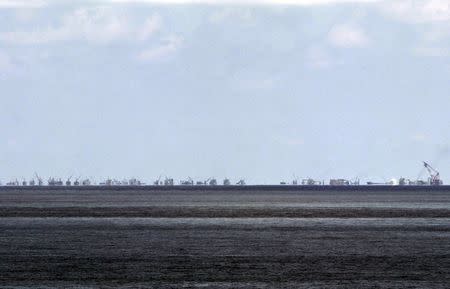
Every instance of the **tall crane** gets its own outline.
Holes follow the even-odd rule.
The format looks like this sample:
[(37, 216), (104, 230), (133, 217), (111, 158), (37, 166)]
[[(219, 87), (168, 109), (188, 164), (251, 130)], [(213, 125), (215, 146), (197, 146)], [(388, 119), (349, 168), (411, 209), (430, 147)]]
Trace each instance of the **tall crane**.
[(71, 180), (73, 176), (72, 174), (66, 181), (66, 186), (71, 186), (72, 183)]
[(429, 184), (432, 185), (442, 185), (442, 180), (440, 179), (440, 175), (438, 171), (425, 162), (423, 162), (424, 166), (427, 170), (430, 176), (429, 179)]
[(43, 181), (41, 177), (39, 177), (39, 176), (35, 171), (35, 175), (36, 177), (38, 182), (38, 186), (43, 186)]

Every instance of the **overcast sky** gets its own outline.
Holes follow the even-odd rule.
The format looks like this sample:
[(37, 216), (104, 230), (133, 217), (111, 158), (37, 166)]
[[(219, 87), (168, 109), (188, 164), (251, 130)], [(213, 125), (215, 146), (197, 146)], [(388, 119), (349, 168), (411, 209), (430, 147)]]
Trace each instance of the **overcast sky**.
[(138, 177), (148, 181), (164, 175), (180, 178), (243, 178), (252, 183), (270, 183), (307, 177), (326, 179), (333, 177), (381, 181), (403, 176), (415, 179), (421, 170), (421, 160), (428, 160), (439, 169), (445, 182), (450, 183), (450, 6), (448, 0), (399, 1), (290, 0), (208, 1), (30, 1), (0, 0), (0, 179), (30, 177), (36, 172), (46, 178), (51, 175), (64, 177), (71, 175), (94, 176), (97, 181), (107, 177)]

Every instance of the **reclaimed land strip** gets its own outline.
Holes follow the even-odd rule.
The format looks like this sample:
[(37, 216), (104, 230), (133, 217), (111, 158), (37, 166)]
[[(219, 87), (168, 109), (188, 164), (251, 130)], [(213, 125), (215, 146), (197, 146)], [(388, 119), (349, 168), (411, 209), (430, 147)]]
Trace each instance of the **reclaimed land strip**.
[(127, 191), (131, 190), (146, 191), (185, 191), (189, 192), (196, 191), (227, 192), (234, 191), (238, 192), (247, 191), (272, 191), (283, 192), (288, 191), (293, 192), (302, 191), (321, 192), (325, 191), (356, 192), (450, 192), (450, 185), (432, 186), (420, 186), (368, 185), (330, 186), (332, 185), (250, 185), (240, 186), (236, 185), (226, 186), (220, 185), (214, 186), (200, 185), (188, 186), (184, 185), (166, 186), (158, 185), (160, 186), (151, 185), (131, 186), (127, 185), (121, 186), (101, 186), (93, 185), (91, 186), (0, 186), (0, 192), (25, 191), (40, 191), (44, 192), (49, 191)]
[(450, 209), (410, 208), (317, 208), (291, 207), (249, 207), (233, 206), (219, 207), (184, 206), (150, 207), (47, 207), (43, 208), (33, 207), (0, 207), (0, 217), (98, 217), (102, 218), (107, 217), (115, 217), (130, 218), (141, 217), (164, 218), (450, 218)]

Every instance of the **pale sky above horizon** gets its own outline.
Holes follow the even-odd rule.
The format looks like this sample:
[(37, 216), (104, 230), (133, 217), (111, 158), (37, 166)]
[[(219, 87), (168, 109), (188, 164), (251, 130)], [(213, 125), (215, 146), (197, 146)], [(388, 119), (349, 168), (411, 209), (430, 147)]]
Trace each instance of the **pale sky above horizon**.
[(416, 179), (421, 169), (421, 160), (428, 161), (438, 169), (446, 183), (450, 182), (450, 0), (399, 1), (352, 0), (265, 0), (233, 1), (229, 0), (111, 1), (30, 1), (0, 0), (0, 119), (2, 131), (0, 138), (0, 180), (31, 178), (35, 171), (43, 176), (93, 176), (97, 182), (108, 177), (138, 177), (148, 182), (161, 175), (182, 179), (230, 178), (235, 181), (243, 177), (250, 183), (273, 183), (309, 177), (326, 180), (330, 177), (381, 181), (402, 177)]

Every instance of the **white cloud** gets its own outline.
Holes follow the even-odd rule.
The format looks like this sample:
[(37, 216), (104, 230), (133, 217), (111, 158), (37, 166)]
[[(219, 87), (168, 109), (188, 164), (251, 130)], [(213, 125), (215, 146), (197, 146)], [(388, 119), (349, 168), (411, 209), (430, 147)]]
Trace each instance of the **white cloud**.
[[(307, 6), (328, 5), (354, 3), (368, 3), (379, 2), (383, 0), (100, 0), (99, 2), (108, 4), (109, 3), (138, 3), (161, 4), (167, 5), (174, 4), (196, 4), (219, 5), (233, 4), (234, 5), (286, 5)], [(4, 7), (8, 8), (13, 7), (38, 7), (54, 3), (60, 3), (60, 1), (52, 0), (0, 0), (0, 8)]]
[(396, 19), (406, 22), (416, 23), (433, 22), (450, 21), (450, 0), (414, 0), (406, 1), (392, 0), (390, 1), (384, 1), (380, 3), (381, 10), (386, 14)]
[(127, 36), (130, 28), (126, 17), (115, 14), (112, 10), (104, 7), (98, 7), (89, 9), (83, 8), (76, 10), (74, 13), (69, 15), (64, 18), (63, 25), (60, 29), (61, 35), (63, 37), (83, 39), (94, 42), (108, 42), (117, 39), (121, 39)]
[(145, 3), (168, 4), (197, 4), (220, 5), (230, 4), (245, 5), (292, 5), (305, 6), (328, 5), (336, 4), (355, 3), (369, 3), (378, 2), (381, 0), (105, 0), (105, 2), (126, 3)]
[(47, 3), (47, 1), (39, 0), (0, 0), (0, 8), (11, 8), (30, 7), (41, 7), (46, 5)]
[(182, 38), (178, 36), (171, 36), (163, 41), (163, 42), (160, 46), (147, 49), (140, 52), (137, 57), (140, 60), (144, 62), (158, 60), (166, 58), (178, 50), (181, 46), (183, 42)]
[(80, 8), (70, 13), (63, 16), (59, 25), (37, 28), (31, 31), (10, 31), (0, 33), (0, 41), (6, 42), (10, 44), (43, 44), (55, 42), (70, 41), (75, 41), (80, 40), (100, 44), (108, 43), (119, 40), (146, 40), (156, 31), (161, 28), (161, 20), (159, 16), (154, 15), (146, 20), (142, 26), (132, 26), (129, 22), (127, 16), (120, 13), (110, 7), (95, 7), (93, 8)]
[(155, 14), (150, 17), (148, 17), (139, 31), (137, 36), (139, 40), (143, 41), (146, 40), (162, 27), (162, 20), (160, 16), (156, 14)]
[(332, 27), (328, 34), (328, 41), (333, 45), (339, 47), (347, 48), (358, 47), (363, 47), (368, 45), (369, 39), (364, 31), (359, 27), (352, 25), (342, 24), (340, 25), (336, 25)]
[(77, 40), (84, 40), (99, 43), (109, 42), (116, 39), (122, 38), (128, 34), (129, 27), (126, 18), (114, 14), (110, 9), (103, 7), (98, 7), (94, 8), (82, 8), (78, 9), (73, 12), (62, 17), (62, 21), (61, 25), (38, 29), (31, 31), (16, 31), (4, 32), (0, 34), (0, 40), (13, 44), (38, 44), (62, 41)]
[(229, 19), (234, 20), (238, 19), (239, 20), (247, 22), (251, 21), (253, 19), (252, 10), (241, 7), (238, 8), (234, 7), (226, 7), (224, 8), (214, 12), (210, 15), (209, 20), (213, 23), (219, 23)]
[(393, 19), (410, 24), (416, 29), (420, 37), (416, 46), (413, 50), (413, 53), (420, 56), (441, 57), (446, 57), (450, 56), (450, 51), (446, 43), (450, 36), (450, 0), (415, 0), (405, 1), (393, 0), (391, 1), (385, 1), (379, 4), (380, 9), (384, 14)]

